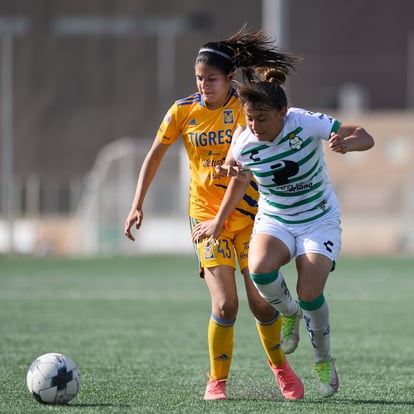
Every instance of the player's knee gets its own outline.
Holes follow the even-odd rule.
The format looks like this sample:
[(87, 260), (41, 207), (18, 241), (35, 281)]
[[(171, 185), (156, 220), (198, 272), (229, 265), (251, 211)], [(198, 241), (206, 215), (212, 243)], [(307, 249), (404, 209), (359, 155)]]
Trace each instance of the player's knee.
[(214, 315), (221, 320), (226, 321), (230, 321), (235, 319), (237, 315), (238, 309), (238, 301), (236, 300), (226, 300), (228, 301), (223, 301), (214, 305), (213, 310)]
[(273, 271), (265, 272), (252, 272), (251, 271), (250, 276), (253, 282), (257, 285), (265, 285), (269, 284), (273, 282), (277, 279), (279, 274), (278, 270), (271, 270)]
[(281, 263), (279, 260), (275, 260), (275, 258), (271, 255), (266, 256), (262, 257), (256, 257), (252, 255), (249, 255), (248, 266), (250, 273), (266, 273), (274, 270), (280, 267)]
[(257, 320), (267, 322), (274, 318), (275, 313), (275, 309), (263, 298), (260, 296), (256, 298), (249, 298), (249, 309), (253, 315)]
[(319, 300), (320, 297), (323, 296), (323, 292), (319, 290), (312, 288), (312, 286), (307, 286), (303, 288), (298, 288), (297, 294), (301, 301), (309, 303), (312, 303)]
[(249, 268), (250, 274), (257, 274), (266, 273), (272, 270), (273, 270), (271, 266), (267, 265), (266, 261), (249, 260)]

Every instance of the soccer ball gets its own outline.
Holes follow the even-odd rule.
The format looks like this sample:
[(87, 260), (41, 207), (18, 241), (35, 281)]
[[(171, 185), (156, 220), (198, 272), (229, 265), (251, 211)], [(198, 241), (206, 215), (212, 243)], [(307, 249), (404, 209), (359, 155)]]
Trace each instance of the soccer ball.
[(80, 385), (80, 377), (78, 369), (74, 361), (67, 356), (59, 353), (48, 353), (40, 356), (32, 363), (27, 373), (27, 386), (31, 394), (38, 402), (48, 404), (66, 404), (74, 398), (78, 393)]

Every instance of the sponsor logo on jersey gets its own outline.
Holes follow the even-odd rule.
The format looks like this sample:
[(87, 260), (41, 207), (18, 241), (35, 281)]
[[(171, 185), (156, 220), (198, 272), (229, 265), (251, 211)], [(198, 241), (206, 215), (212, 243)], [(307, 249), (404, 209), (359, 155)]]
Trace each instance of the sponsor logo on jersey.
[(225, 158), (223, 158), (219, 160), (211, 159), (204, 159), (202, 165), (207, 168), (212, 167), (220, 166), (224, 164)]
[(190, 120), (188, 124), (189, 126), (193, 126), (197, 125), (197, 123), (195, 119), (196, 118), (194, 118)]
[(312, 189), (313, 185), (312, 181), (308, 183), (301, 183), (291, 184), (285, 185), (279, 188), (279, 191), (294, 192), (292, 193), (301, 191), (308, 190)]
[(221, 156), (221, 152), (216, 152), (211, 150), (208, 152), (208, 156)]
[(324, 211), (326, 209), (327, 205), (327, 199), (326, 201), (325, 199), (321, 201), (318, 206), (320, 209)]

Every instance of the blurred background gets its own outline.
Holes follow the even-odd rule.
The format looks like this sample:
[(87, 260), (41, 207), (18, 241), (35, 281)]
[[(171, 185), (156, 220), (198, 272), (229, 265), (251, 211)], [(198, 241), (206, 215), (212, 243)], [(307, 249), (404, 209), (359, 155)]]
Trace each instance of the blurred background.
[(264, 29), (280, 46), (305, 57), (287, 86), (291, 105), (328, 113), (342, 121), (363, 125), (376, 139), (376, 147), (367, 153), (326, 154), (328, 166), (343, 212), (343, 255), (411, 255), (414, 251), (414, 169), (410, 159), (414, 151), (414, 3), (409, 0), (350, 0), (333, 4), (325, 0), (266, 0), (260, 1), (208, 0), (1, 0), (0, 8), (0, 254), (71, 255), (170, 253), (192, 253), (187, 216), (188, 163), (181, 144), (175, 144), (168, 153), (146, 199), (144, 224), (134, 244), (123, 236), (123, 224), (133, 198), (138, 170), (165, 113), (174, 101), (195, 91), (193, 62), (199, 47), (205, 42), (224, 39), (239, 30), (245, 22), (253, 30)]

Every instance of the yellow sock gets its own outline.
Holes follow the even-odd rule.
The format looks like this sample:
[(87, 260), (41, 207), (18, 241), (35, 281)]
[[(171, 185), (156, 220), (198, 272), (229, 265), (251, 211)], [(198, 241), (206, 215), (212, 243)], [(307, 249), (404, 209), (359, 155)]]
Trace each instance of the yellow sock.
[(223, 321), (217, 318), (212, 314), (209, 322), (208, 333), (208, 340), (210, 360), (210, 375), (211, 379), (228, 379), (233, 351), (234, 326), (235, 320), (231, 321), (232, 322)]
[(286, 361), (286, 357), (281, 348), (280, 339), (282, 322), (278, 312), (276, 316), (271, 322), (264, 324), (256, 320), (256, 324), (261, 342), (270, 362), (271, 362), (272, 366), (279, 366)]

